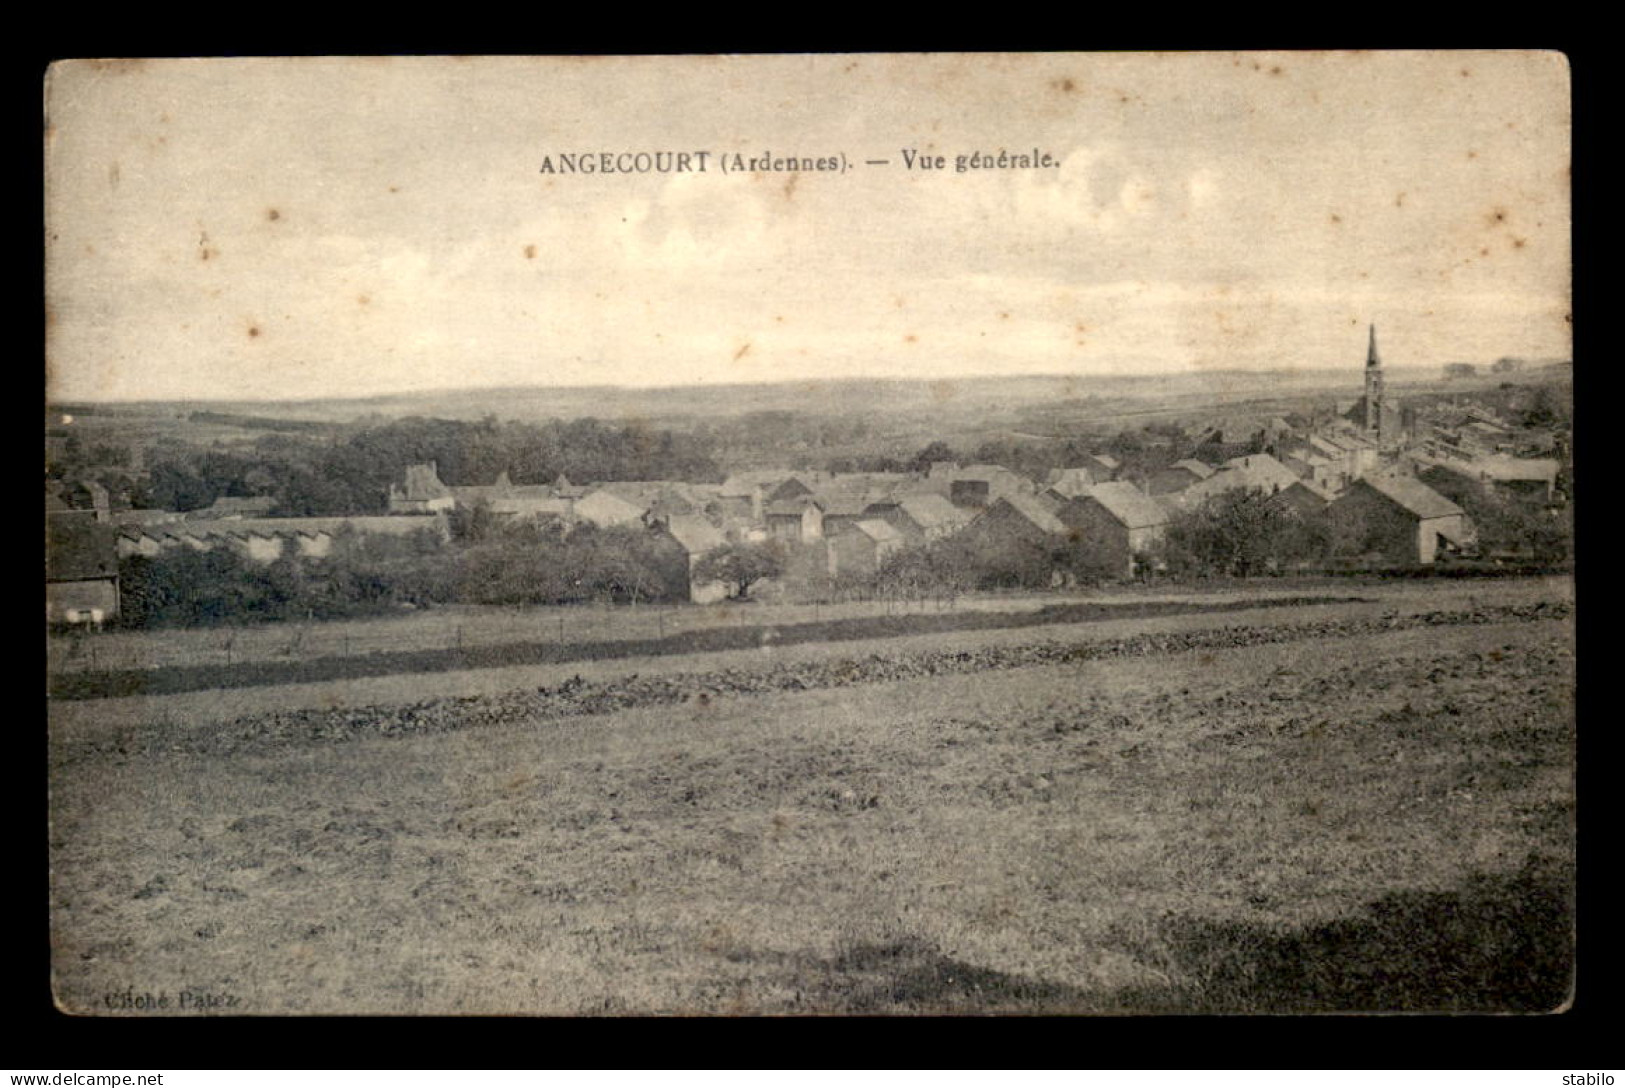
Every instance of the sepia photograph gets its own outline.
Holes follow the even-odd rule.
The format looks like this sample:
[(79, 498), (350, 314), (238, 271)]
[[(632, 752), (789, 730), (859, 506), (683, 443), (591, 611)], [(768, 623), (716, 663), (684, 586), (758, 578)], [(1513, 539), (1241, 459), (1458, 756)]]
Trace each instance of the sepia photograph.
[(44, 78), (46, 687), (51, 995), (70, 1017), (480, 1016), (679, 1017), (1564, 1013), (1575, 998), (1576, 767), (1570, 64), (1551, 50), (1237, 52), (85, 58), (53, 63)]

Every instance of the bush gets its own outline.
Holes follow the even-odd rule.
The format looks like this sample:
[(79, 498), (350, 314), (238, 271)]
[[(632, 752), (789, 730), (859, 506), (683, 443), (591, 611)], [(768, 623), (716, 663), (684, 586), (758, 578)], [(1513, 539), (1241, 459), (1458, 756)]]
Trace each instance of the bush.
[(1236, 489), (1211, 497), (1199, 509), (1177, 513), (1169, 522), (1158, 558), (1171, 576), (1249, 576), (1276, 570), (1290, 562), (1323, 557), (1330, 546), (1326, 529), (1317, 522), (1298, 517), (1271, 496), (1252, 489)]

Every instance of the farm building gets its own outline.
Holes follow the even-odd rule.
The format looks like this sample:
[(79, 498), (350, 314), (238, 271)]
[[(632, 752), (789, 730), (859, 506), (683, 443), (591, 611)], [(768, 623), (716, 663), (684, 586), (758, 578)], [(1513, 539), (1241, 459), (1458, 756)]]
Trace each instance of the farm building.
[(1290, 486), (1297, 481), (1298, 476), (1270, 454), (1253, 454), (1230, 459), (1225, 464), (1225, 468), (1240, 469), (1249, 475), (1255, 487), (1268, 493), (1274, 493)]
[(47, 513), (52, 516), (72, 516), (80, 520), (104, 523), (110, 520), (111, 512), (110, 494), (106, 488), (94, 480), (86, 479), (51, 490), (49, 484), (47, 492)]
[(920, 483), (920, 490), (937, 493), (949, 498), (955, 505), (978, 510), (989, 507), (999, 498), (1014, 495), (1031, 495), (1036, 491), (1033, 483), (1020, 475), (1000, 465), (980, 464), (961, 467), (944, 462), (933, 464), (925, 480)]
[(407, 466), (403, 485), (390, 485), (388, 508), (390, 514), (433, 514), (452, 510), (457, 503), (454, 494), (439, 478), (436, 462)]
[(282, 557), (323, 558), (330, 554), (337, 540), (373, 536), (406, 538), (425, 533), (439, 544), (449, 539), (449, 527), (443, 515), (430, 519), (377, 517), (229, 518), (168, 524), (124, 525), (117, 528), (116, 553), (119, 559), (138, 555), (151, 558), (173, 548), (187, 547), (204, 552), (223, 546), (256, 563), (268, 564)]
[(564, 479), (565, 488), (562, 492), (557, 481), (551, 486), (512, 484), (508, 472), (502, 471), (492, 485), (454, 486), (449, 489), (453, 494), (457, 508), (466, 510), (482, 503), (492, 514), (502, 518), (539, 520), (546, 519), (569, 521), (574, 513), (573, 495), (563, 492), (572, 490)]
[(888, 522), (877, 519), (864, 519), (847, 525), (828, 537), (828, 556), (829, 572), (832, 576), (851, 575), (872, 575), (878, 571), (886, 558), (904, 546), (904, 536)]
[(1126, 482), (1112, 482), (1095, 486), (1086, 495), (1068, 502), (1059, 513), (1064, 522), (1110, 556), (1112, 565), (1131, 577), (1135, 573), (1134, 556), (1151, 550), (1161, 541), (1169, 516), (1161, 505)]
[(718, 489), (718, 499), (724, 515), (730, 518), (760, 520), (763, 516), (767, 494), (784, 479), (785, 474), (777, 470), (740, 472), (730, 475)]
[(824, 535), (824, 511), (822, 505), (814, 498), (805, 494), (790, 498), (778, 499), (768, 504), (765, 513), (769, 539), (787, 544), (801, 544), (821, 540)]
[(875, 473), (842, 475), (816, 489), (815, 496), (823, 511), (825, 534), (830, 536), (863, 520), (884, 516), (898, 505), (904, 492), (917, 481), (915, 477), (905, 474), (890, 474)]
[(603, 527), (632, 524), (641, 520), (647, 507), (611, 491), (599, 488), (593, 490), (574, 502), (573, 506), (574, 516), (579, 520)]
[(940, 495), (927, 493), (908, 495), (884, 511), (871, 508), (868, 513), (888, 522), (901, 533), (907, 544), (919, 544), (941, 539), (953, 534), (970, 522), (973, 515)]
[(1442, 551), (1454, 551), (1471, 544), (1471, 527), (1462, 509), (1414, 477), (1369, 477), (1355, 482), (1327, 507), (1325, 515), (1341, 550), (1377, 561), (1403, 565), (1429, 565)]
[(97, 625), (118, 615), (120, 604), (120, 586), (114, 529), (87, 519), (71, 517), (48, 517), (46, 547), (46, 614), (48, 623), (82, 623)]
[(699, 603), (708, 603), (726, 598), (729, 587), (721, 582), (700, 582), (694, 579), (694, 571), (703, 556), (727, 543), (724, 533), (704, 518), (693, 515), (675, 515), (653, 522), (651, 533), (672, 543), (671, 554), (676, 558), (665, 570), (668, 592), (671, 596)]
[(1076, 497), (1098, 482), (1105, 482), (1110, 477), (1097, 466), (1075, 466), (1066, 468), (1053, 469), (1048, 474), (1045, 482), (1047, 488), (1063, 498)]
[(1548, 458), (1520, 458), (1499, 454), (1479, 458), (1464, 466), (1469, 471), (1473, 472), (1486, 488), (1504, 494), (1552, 502), (1561, 465), (1557, 460)]
[(1035, 496), (1015, 495), (1000, 498), (972, 520), (960, 534), (960, 539), (972, 547), (990, 551), (1028, 546), (1050, 546), (1055, 538), (1065, 537), (1069, 526), (1057, 516), (1050, 502)]
[(1152, 496), (1179, 492), (1213, 476), (1215, 470), (1205, 463), (1194, 459), (1183, 459), (1152, 474), (1147, 481), (1147, 490)]
[(1249, 458), (1230, 463), (1206, 479), (1177, 492), (1164, 493), (1156, 497), (1157, 502), (1167, 510), (1196, 510), (1211, 499), (1226, 493), (1239, 490), (1252, 491), (1268, 495), (1274, 494), (1298, 482), (1298, 478), (1272, 458), (1269, 459), (1274, 468), (1248, 467), (1240, 462), (1253, 459)]
[(1298, 477), (1326, 490), (1336, 490), (1342, 486), (1344, 475), (1335, 460), (1315, 451), (1306, 444), (1290, 448), (1277, 447), (1276, 454), (1278, 460)]
[(1296, 480), (1289, 486), (1274, 493), (1270, 498), (1282, 509), (1297, 517), (1306, 519), (1320, 516), (1336, 495), (1307, 480)]

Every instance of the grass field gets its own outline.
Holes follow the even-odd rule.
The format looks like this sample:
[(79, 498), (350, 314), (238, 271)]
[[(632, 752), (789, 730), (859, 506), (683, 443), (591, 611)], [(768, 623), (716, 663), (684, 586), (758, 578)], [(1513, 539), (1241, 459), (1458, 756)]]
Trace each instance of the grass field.
[[(122, 1013), (132, 993), (227, 1013), (828, 1013), (1416, 1010), (1548, 1011), (1564, 1002), (1572, 967), (1573, 629), (1567, 618), (1373, 630), (1353, 635), (1105, 658), (757, 694), (701, 693), (678, 703), (568, 716), (479, 717), (500, 693), (467, 695), (468, 728), (393, 736), (286, 736), (236, 747), (106, 743), (110, 717), (142, 729), (204, 694), (53, 707), (52, 823), (54, 962), (58, 1002), (75, 1013)], [(795, 660), (836, 664), (864, 643), (665, 661), (666, 675), (724, 666), (747, 678)], [(981, 649), (1032, 644), (1031, 629), (928, 637)], [(595, 662), (583, 682), (609, 687), (649, 662)], [(1221, 617), (1263, 629), (1304, 617), (1283, 609)], [(1213, 629), (1211, 617), (1169, 617), (1132, 626)], [(236, 719), (181, 711), (184, 732)], [(881, 656), (927, 644), (894, 639), (871, 644)], [(1078, 638), (1082, 626), (1046, 630), (1048, 640)], [(272, 714), (268, 705), (243, 703), (233, 714)]]
[(374, 654), (496, 647), (519, 643), (570, 644), (646, 640), (756, 626), (789, 626), (865, 619), (975, 613), (1032, 614), (1044, 609), (1086, 604), (1106, 606), (1185, 603), (1209, 607), (1238, 601), (1311, 596), (1359, 596), (1404, 605), (1425, 600), (1452, 608), (1475, 598), (1511, 601), (1549, 597), (1564, 579), (1395, 583), (1379, 579), (1264, 579), (1210, 586), (1118, 587), (1085, 591), (963, 595), (948, 605), (934, 600), (909, 602), (853, 601), (820, 604), (772, 603), (639, 606), (535, 606), (531, 607), (449, 606), (402, 615), (346, 620), (155, 630), (111, 630), (81, 639), (59, 634), (47, 639), (48, 670), (55, 675), (99, 670), (179, 668), (252, 662), (285, 663)]

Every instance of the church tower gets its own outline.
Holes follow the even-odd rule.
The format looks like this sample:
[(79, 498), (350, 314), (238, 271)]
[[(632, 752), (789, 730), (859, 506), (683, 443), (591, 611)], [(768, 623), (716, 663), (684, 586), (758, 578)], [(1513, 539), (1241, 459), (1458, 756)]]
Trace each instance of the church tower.
[(1370, 327), (1370, 335), (1365, 374), (1364, 421), (1365, 430), (1374, 438), (1380, 438), (1383, 427), (1383, 376), (1375, 336), (1375, 327), (1373, 323)]

